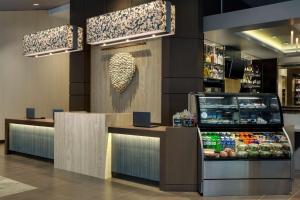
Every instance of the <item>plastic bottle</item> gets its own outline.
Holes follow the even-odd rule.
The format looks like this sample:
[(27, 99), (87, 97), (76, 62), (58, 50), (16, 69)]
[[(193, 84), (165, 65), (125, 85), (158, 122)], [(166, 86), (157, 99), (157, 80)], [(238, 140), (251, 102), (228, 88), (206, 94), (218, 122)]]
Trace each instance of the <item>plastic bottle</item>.
[(173, 126), (176, 127), (181, 127), (182, 125), (182, 121), (180, 113), (175, 113), (177, 114), (173, 115)]
[(215, 148), (216, 152), (221, 152), (222, 151), (221, 138), (219, 134), (216, 134), (215, 137), (216, 143)]
[(203, 148), (205, 149), (209, 148), (207, 146), (208, 142), (207, 138), (207, 134), (208, 133), (204, 132), (202, 134)]

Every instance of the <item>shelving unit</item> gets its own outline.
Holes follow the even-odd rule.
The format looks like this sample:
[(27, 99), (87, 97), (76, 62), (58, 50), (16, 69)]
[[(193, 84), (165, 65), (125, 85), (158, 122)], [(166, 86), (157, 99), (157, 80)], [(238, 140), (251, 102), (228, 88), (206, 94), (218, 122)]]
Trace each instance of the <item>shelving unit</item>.
[(204, 43), (204, 66), (203, 73), (204, 81), (203, 79), (204, 86), (204, 90), (207, 92), (223, 92), (224, 90), (225, 67), (225, 61), (224, 57), (225, 53), (225, 46), (223, 46), (207, 40), (205, 40)]
[(242, 83), (241, 86), (243, 92), (257, 93), (261, 92), (262, 86), (262, 67), (257, 65), (249, 64), (245, 69), (244, 73), (244, 77), (242, 81), (240, 82)]
[(298, 106), (300, 105), (300, 76), (296, 76), (294, 79), (294, 104)]

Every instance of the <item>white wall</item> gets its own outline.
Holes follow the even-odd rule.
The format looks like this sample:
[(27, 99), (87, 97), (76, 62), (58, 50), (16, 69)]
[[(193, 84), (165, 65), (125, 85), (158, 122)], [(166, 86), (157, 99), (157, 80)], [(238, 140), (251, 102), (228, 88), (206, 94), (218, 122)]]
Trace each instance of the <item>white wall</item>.
[(35, 107), (37, 116), (51, 117), (53, 108), (62, 108), (68, 111), (69, 93), (69, 54), (64, 54), (54, 56), (35, 59), (22, 56), (23, 50), (22, 45), (23, 35), (69, 23), (69, 17), (63, 17), (69, 14), (56, 16), (57, 13), (49, 15), (47, 11), (4, 11), (0, 13), (0, 102), (0, 140), (4, 139), (4, 122), (5, 118), (21, 118), (25, 117), (25, 111), (26, 107)]

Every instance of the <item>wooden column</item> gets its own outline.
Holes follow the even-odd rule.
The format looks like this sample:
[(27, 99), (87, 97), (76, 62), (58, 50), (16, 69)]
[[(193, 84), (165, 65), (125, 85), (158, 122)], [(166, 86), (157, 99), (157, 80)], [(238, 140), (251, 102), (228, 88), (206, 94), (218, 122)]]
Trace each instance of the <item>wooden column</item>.
[[(69, 107), (70, 111), (90, 111), (90, 80), (91, 58), (90, 51), (91, 47), (85, 43), (83, 52), (70, 53), (70, 69), (69, 102)], [(86, 34), (86, 19), (90, 17), (106, 13), (106, 2), (103, 0), (72, 0), (70, 4), (70, 23), (73, 25), (77, 25), (84, 28), (84, 37)]]
[(202, 5), (203, 0), (170, 0), (176, 7), (176, 35), (172, 37), (163, 39), (163, 52), (162, 75), (162, 125), (171, 125), (172, 121), (172, 115), (176, 113), (188, 108), (188, 92), (198, 92), (203, 90), (203, 78), (202, 74), (203, 56), (203, 52), (204, 44), (203, 46)]

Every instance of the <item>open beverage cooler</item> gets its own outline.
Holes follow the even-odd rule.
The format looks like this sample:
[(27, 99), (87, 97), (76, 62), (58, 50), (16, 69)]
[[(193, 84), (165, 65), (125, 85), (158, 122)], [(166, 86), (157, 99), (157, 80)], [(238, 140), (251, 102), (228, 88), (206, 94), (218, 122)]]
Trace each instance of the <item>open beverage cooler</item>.
[(234, 195), (277, 195), (288, 194), (292, 191), (293, 173), (292, 156), (293, 152), (290, 140), (284, 128), (283, 117), (282, 111), (278, 96), (274, 94), (212, 94), (200, 93), (190, 95), (190, 109), (196, 113), (198, 118), (199, 147), (198, 156), (198, 170), (199, 192), (205, 196)]

